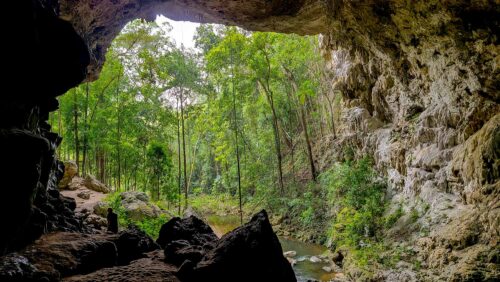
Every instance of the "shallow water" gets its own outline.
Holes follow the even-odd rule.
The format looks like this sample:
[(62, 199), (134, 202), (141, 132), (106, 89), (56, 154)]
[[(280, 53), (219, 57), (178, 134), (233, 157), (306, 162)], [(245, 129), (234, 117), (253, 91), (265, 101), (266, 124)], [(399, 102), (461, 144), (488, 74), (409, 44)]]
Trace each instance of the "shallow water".
[[(321, 267), (329, 266), (329, 263), (322, 262), (314, 263), (308, 259), (312, 256), (318, 256), (324, 254), (328, 249), (321, 245), (301, 242), (290, 238), (279, 237), (284, 252), (289, 251), (296, 251), (297, 255), (293, 259), (297, 260), (297, 262), (293, 268), (295, 272), (298, 281), (303, 282), (312, 280), (323, 281), (328, 281), (335, 277), (335, 273), (329, 273), (324, 271)], [(212, 215), (207, 217), (208, 223), (216, 234), (219, 237), (231, 231), (240, 225), (240, 220), (238, 216), (234, 215), (222, 216)]]

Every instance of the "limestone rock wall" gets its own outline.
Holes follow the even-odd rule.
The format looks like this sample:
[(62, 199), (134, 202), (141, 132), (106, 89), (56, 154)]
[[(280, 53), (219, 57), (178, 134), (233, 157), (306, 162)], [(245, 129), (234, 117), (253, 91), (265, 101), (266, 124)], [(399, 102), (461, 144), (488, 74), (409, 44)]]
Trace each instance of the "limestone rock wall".
[[(321, 140), (339, 153), (349, 146), (355, 148), (359, 155), (373, 156), (377, 170), (387, 181), (394, 210), (402, 204), (408, 216), (412, 213), (418, 217), (417, 222), (401, 219), (398, 229), (410, 231), (396, 239), (413, 241), (423, 264), (428, 268), (427, 273), (445, 278), (468, 279), (475, 276), (483, 279), (500, 276), (497, 259), (500, 233), (500, 107), (499, 67), (500, 57), (498, 42), (500, 10), (497, 1), (396, 1), (337, 1), (329, 31), (321, 37), (322, 50), (331, 78), (332, 93), (342, 94), (342, 111), (338, 126), (337, 139)], [(342, 159), (342, 152), (335, 155), (319, 154), (321, 164), (330, 164), (332, 158)]]

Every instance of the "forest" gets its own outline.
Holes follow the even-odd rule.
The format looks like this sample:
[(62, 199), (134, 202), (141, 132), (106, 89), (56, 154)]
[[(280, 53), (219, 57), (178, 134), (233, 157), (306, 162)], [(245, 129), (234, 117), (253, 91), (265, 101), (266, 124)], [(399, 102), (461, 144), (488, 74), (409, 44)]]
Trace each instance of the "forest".
[[(283, 232), (306, 241), (335, 246), (359, 247), (360, 242), (373, 240), (373, 248), (365, 248), (358, 259), (364, 264), (381, 249), (376, 235), (379, 230), (392, 224), (401, 216), (401, 209), (385, 218), (384, 182), (373, 173), (370, 156), (361, 156), (351, 147), (335, 153), (343, 156), (340, 163), (326, 163), (322, 155), (330, 152), (321, 145), (327, 140), (335, 140), (341, 112), (342, 94), (332, 90), (319, 48), (318, 36), (310, 36), (246, 31), (240, 28), (203, 24), (198, 27), (194, 38), (196, 49), (178, 47), (168, 35), (171, 28), (167, 22), (163, 24), (136, 20), (127, 25), (108, 50), (105, 64), (98, 80), (84, 83), (60, 97), (60, 109), (49, 116), (52, 130), (62, 136), (64, 140), (57, 153), (62, 160), (76, 160), (81, 177), (90, 174), (114, 189), (115, 193), (109, 201), (119, 208), (118, 193), (126, 191), (145, 191), (158, 206), (180, 215), (189, 207), (209, 213), (217, 213), (221, 206), (239, 215), (241, 221), (259, 209), (266, 208), (274, 217), (289, 218)], [(155, 236), (166, 218), (136, 223)], [(122, 218), (122, 225), (130, 223)]]

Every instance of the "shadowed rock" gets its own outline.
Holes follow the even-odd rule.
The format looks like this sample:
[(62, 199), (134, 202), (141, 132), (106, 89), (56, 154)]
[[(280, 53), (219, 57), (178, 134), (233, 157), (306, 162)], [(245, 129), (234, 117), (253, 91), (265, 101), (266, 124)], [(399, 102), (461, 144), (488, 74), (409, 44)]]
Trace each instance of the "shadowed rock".
[(191, 216), (181, 219), (177, 217), (173, 218), (162, 226), (157, 243), (164, 248), (165, 256), (165, 260), (168, 262), (179, 266), (186, 260), (197, 262), (206, 254), (206, 252), (212, 249), (218, 239), (216, 235), (208, 225), (198, 218), (194, 216)]
[(200, 219), (194, 216), (190, 216), (182, 219), (176, 216), (161, 227), (159, 236), (156, 242), (164, 249), (168, 244), (178, 240), (184, 240), (193, 245), (197, 245), (201, 246), (215, 242), (218, 238), (210, 227)]
[[(117, 234), (91, 234), (59, 232), (44, 235), (24, 250), (0, 257), (0, 281), (59, 281), (63, 278), (75, 275), (84, 275), (105, 268), (128, 264), (132, 261), (148, 257), (147, 254), (160, 248), (148, 235), (134, 227), (132, 227)], [(101, 281), (109, 281), (104, 279), (97, 279)], [(169, 266), (163, 263), (166, 268)]]
[(145, 257), (145, 253), (153, 251), (159, 249), (159, 246), (155, 243), (153, 239), (149, 237), (146, 233), (134, 226), (129, 226), (128, 230), (121, 231), (118, 238), (115, 242), (117, 247), (118, 253), (118, 264), (126, 264), (133, 260)]
[(296, 281), (295, 275), (291, 266), (283, 255), (282, 248), (278, 239), (273, 231), (266, 212), (263, 210), (257, 214), (246, 224), (223, 236), (216, 244), (213, 249), (209, 250), (198, 263), (186, 260), (179, 269), (178, 276), (185, 281), (235, 281), (236, 278), (239, 281)]

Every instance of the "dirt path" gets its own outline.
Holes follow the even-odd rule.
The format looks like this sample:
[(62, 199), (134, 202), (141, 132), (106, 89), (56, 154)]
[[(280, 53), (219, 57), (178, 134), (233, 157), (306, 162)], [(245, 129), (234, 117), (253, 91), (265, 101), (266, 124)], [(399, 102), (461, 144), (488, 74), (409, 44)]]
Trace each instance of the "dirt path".
[[(80, 186), (80, 188), (76, 190), (73, 191), (69, 190), (65, 190), (61, 191), (61, 194), (67, 197), (70, 197), (75, 199), (77, 206), (75, 212), (79, 212), (84, 209), (86, 209), (93, 212), (93, 208), (96, 203), (103, 200), (106, 196), (108, 194), (105, 194), (88, 189), (84, 186)], [(85, 191), (89, 191), (90, 193), (90, 198), (88, 199), (83, 199), (77, 196), (78, 192), (79, 193)]]

